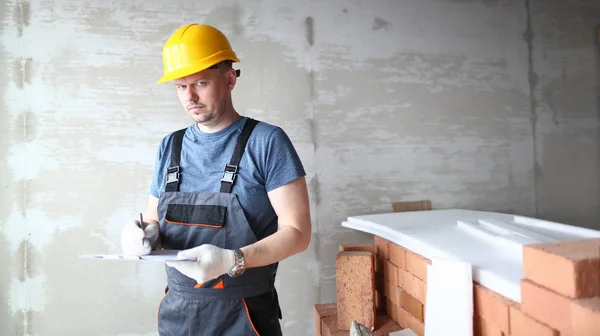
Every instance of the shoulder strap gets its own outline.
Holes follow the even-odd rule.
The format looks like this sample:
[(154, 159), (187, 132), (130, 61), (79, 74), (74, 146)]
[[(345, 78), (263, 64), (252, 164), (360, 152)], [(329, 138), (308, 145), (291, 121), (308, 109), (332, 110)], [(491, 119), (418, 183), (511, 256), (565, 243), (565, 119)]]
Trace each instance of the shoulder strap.
[(186, 130), (185, 128), (177, 131), (173, 133), (172, 141), (171, 146), (171, 162), (170, 166), (167, 170), (165, 192), (174, 192), (179, 191), (180, 177), (180, 162), (182, 146), (183, 138)]
[(256, 119), (248, 118), (239, 136), (233, 153), (229, 164), (227, 164), (224, 170), (223, 176), (221, 180), (221, 185), (220, 192), (225, 193), (230, 193), (236, 178), (239, 165), (246, 146), (247, 142), (255, 127), (259, 123)]

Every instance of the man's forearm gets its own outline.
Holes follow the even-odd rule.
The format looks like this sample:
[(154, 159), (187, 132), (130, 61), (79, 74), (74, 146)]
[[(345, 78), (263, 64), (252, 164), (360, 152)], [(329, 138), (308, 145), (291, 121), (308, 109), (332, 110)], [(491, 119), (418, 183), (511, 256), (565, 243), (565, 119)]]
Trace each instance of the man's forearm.
[(261, 267), (275, 263), (300, 252), (306, 249), (310, 240), (310, 234), (304, 233), (291, 226), (283, 226), (275, 233), (253, 244), (242, 248), (244, 254), (245, 264), (245, 268)]

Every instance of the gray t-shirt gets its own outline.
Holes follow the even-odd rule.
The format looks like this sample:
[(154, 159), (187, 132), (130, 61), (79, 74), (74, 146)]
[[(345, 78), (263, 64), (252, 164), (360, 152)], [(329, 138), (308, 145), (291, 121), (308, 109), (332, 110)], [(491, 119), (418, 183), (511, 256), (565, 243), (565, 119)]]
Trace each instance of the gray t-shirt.
[[(298, 155), (286, 133), (279, 127), (261, 121), (253, 130), (241, 160), (232, 193), (236, 194), (248, 221), (253, 228), (264, 228), (255, 234), (259, 240), (277, 231), (277, 218), (266, 193), (305, 175), (305, 171)], [(187, 127), (182, 143), (180, 192), (219, 192), (221, 180), (225, 166), (230, 160), (239, 135), (247, 118), (243, 116), (223, 130), (213, 133), (203, 133), (194, 123)], [(150, 190), (150, 194), (158, 198), (165, 189), (166, 171), (170, 164), (170, 158), (172, 137), (171, 133), (163, 138), (158, 149)]]

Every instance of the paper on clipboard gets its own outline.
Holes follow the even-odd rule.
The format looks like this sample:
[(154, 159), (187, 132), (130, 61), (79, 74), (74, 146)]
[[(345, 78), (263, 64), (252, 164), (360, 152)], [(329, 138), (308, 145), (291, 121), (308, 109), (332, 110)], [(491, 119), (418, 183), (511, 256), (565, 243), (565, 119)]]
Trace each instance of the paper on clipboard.
[(142, 261), (153, 261), (158, 262), (173, 261), (196, 260), (194, 259), (178, 259), (177, 256), (179, 250), (163, 250), (165, 249), (153, 251), (149, 255), (136, 256), (132, 256), (121, 254), (83, 254), (78, 256), (81, 258), (97, 259), (112, 260), (116, 260), (133, 261), (137, 260)]

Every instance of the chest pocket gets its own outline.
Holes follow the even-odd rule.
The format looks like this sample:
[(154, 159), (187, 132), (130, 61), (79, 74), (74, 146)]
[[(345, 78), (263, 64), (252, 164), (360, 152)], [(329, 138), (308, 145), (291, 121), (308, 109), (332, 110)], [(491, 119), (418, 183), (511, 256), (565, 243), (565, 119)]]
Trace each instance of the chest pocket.
[(177, 204), (169, 204), (166, 211), (165, 219), (168, 224), (190, 226), (199, 226), (215, 228), (221, 228), (225, 225), (227, 209), (225, 206), (215, 205), (199, 205)]

